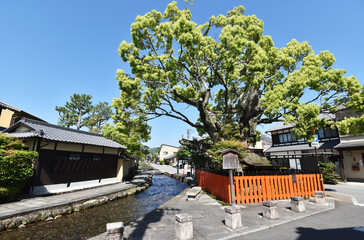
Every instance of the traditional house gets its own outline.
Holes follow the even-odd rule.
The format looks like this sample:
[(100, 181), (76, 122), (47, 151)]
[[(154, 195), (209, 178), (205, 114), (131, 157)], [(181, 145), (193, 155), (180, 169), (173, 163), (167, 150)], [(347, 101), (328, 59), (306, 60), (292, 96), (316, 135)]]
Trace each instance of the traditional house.
[(178, 152), (178, 147), (170, 146), (172, 145), (162, 144), (159, 151), (159, 160), (161, 161), (165, 160), (166, 157), (171, 157), (169, 156), (174, 155), (174, 153)]
[(43, 120), (19, 109), (9, 105), (1, 101), (0, 102), (0, 131), (2, 131), (19, 121), (22, 119), (20, 118), (26, 117), (30, 119), (32, 119), (45, 122)]
[[(306, 139), (297, 139), (293, 136), (291, 131), (294, 125), (285, 125), (281, 123), (268, 130), (267, 133), (271, 133), (272, 141), (272, 145), (266, 152), (267, 158), (278, 165), (293, 169), (312, 170), (318, 169), (318, 161), (316, 160), (327, 162), (331, 161), (337, 165), (337, 172), (341, 173), (340, 164), (340, 153), (334, 147), (340, 143), (338, 130), (330, 127), (323, 128), (318, 131), (318, 138), (319, 144), (316, 149), (308, 143)], [(320, 117), (333, 118), (334, 114), (325, 114)]]
[[(360, 181), (364, 182), (364, 168), (363, 164), (364, 158), (364, 134), (359, 135), (354, 137), (351, 133), (347, 135), (340, 135), (340, 143), (334, 148), (339, 151), (342, 161), (342, 176), (344, 180), (355, 181)], [(341, 109), (336, 115), (337, 121), (341, 121), (347, 117), (353, 117), (360, 116), (360, 113), (356, 113), (348, 109)]]
[(36, 151), (40, 154), (35, 166), (35, 174), (32, 180), (31, 185), (35, 187), (35, 191), (44, 189), (50, 191), (55, 189), (68, 187), (72, 184), (81, 182), (92, 181), (100, 182), (109, 179), (124, 178), (124, 160), (119, 158), (119, 151), (126, 148), (120, 144), (105, 138), (101, 135), (84, 131), (59, 126), (27, 118), (24, 118), (19, 121), (4, 131), (7, 134), (14, 137), (23, 139), (30, 150)]

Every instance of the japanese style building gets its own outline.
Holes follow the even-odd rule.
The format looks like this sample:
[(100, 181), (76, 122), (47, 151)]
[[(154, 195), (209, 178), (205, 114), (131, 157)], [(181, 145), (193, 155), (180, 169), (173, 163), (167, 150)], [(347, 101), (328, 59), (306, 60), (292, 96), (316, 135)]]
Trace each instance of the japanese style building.
[(125, 148), (123, 145), (106, 138), (101, 135), (84, 131), (59, 126), (36, 120), (25, 118), (22, 119), (3, 131), (8, 135), (18, 138), (23, 139), (30, 150), (39, 152), (39, 157), (35, 165), (35, 174), (30, 184), (34, 187), (44, 188), (48, 186), (70, 187), (71, 183), (85, 181), (95, 180), (100, 182), (105, 179), (112, 178), (116, 179), (117, 175), (121, 181), (124, 171), (123, 166), (123, 160), (119, 156), (120, 151)]

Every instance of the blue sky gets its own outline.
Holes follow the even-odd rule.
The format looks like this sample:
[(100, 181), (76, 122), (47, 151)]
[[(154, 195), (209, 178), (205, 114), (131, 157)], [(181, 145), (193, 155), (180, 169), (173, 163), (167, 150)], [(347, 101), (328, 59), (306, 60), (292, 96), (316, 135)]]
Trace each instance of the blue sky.
[[(112, 98), (120, 96), (114, 74), (118, 68), (128, 71), (129, 67), (122, 61), (117, 52), (120, 42), (124, 40), (130, 42), (130, 26), (138, 15), (142, 15), (153, 9), (163, 12), (170, 1), (162, 0), (157, 1), (143, 0), (126, 1), (118, 0), (46, 0), (42, 1), (38, 0), (1, 0), (0, 5), (0, 99), (6, 103), (37, 116), (51, 123), (57, 123), (58, 114), (53, 108), (63, 105), (73, 93), (85, 93), (93, 96), (93, 102), (107, 101), (111, 104)], [(288, 1), (248, 0), (244, 1), (194, 0), (194, 5), (191, 10), (194, 22), (203, 23), (212, 15), (224, 14), (237, 5), (243, 5), (248, 15), (254, 14), (265, 22), (264, 34), (271, 35), (276, 47), (282, 47), (293, 38), (299, 41), (308, 41), (315, 51), (329, 50), (336, 58), (335, 67), (347, 69), (347, 75), (355, 75), (363, 85), (364, 79), (364, 24), (364, 1), (355, 0), (344, 1)], [(150, 121), (152, 128), (152, 138), (146, 145), (153, 147), (159, 146), (163, 143), (178, 146), (178, 141), (188, 128), (186, 124), (166, 118)], [(183, 8), (186, 4), (181, 0), (178, 7)], [(264, 131), (267, 127), (259, 128)]]

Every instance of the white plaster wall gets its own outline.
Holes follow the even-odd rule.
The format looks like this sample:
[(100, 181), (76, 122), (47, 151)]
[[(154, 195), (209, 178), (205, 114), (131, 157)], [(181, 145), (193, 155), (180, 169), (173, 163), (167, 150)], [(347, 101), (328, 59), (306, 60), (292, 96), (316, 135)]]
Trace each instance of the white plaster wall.
[[(364, 179), (364, 168), (363, 163), (364, 159), (362, 159), (361, 153), (364, 153), (364, 150), (351, 150), (351, 155), (348, 154), (348, 151), (343, 151), (343, 162), (347, 177), (348, 178)], [(353, 165), (357, 165), (355, 164), (359, 164), (359, 171), (354, 171), (352, 168)]]
[(57, 143), (57, 150), (60, 151), (67, 151), (78, 152), (82, 152), (82, 145), (80, 144), (64, 143)]
[[(160, 148), (160, 153), (159, 158), (160, 160), (164, 160), (164, 158), (173, 154), (177, 152), (179, 148), (170, 146), (162, 145), (161, 150)], [(165, 154), (163, 153), (167, 152), (167, 154)]]
[(103, 147), (97, 146), (85, 145), (84, 150), (84, 152), (91, 153), (98, 153), (102, 154), (103, 151)]

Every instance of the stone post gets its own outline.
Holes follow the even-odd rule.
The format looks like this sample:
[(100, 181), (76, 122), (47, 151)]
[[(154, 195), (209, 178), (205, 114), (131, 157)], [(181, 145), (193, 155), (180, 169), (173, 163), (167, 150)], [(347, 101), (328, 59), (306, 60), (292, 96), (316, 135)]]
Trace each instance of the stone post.
[(116, 222), (112, 223), (107, 223), (106, 227), (107, 229), (107, 231), (106, 240), (122, 240), (123, 238), (124, 227), (123, 222)]
[(291, 197), (291, 208), (293, 212), (304, 212), (305, 210), (305, 206), (303, 200), (305, 199), (302, 197), (295, 196)]
[(323, 191), (315, 191), (315, 200), (316, 204), (324, 204), (326, 203), (324, 193)]
[(278, 215), (277, 206), (276, 208), (277, 203), (274, 201), (264, 201), (263, 204), (263, 217), (270, 219), (278, 219)]
[(192, 216), (190, 215), (182, 214), (178, 214), (174, 216), (176, 216), (175, 229), (176, 240), (189, 240), (193, 238), (193, 229)]
[(240, 208), (236, 207), (226, 207), (225, 210), (225, 225), (230, 228), (233, 229), (241, 228), (242, 226), (241, 219)]

